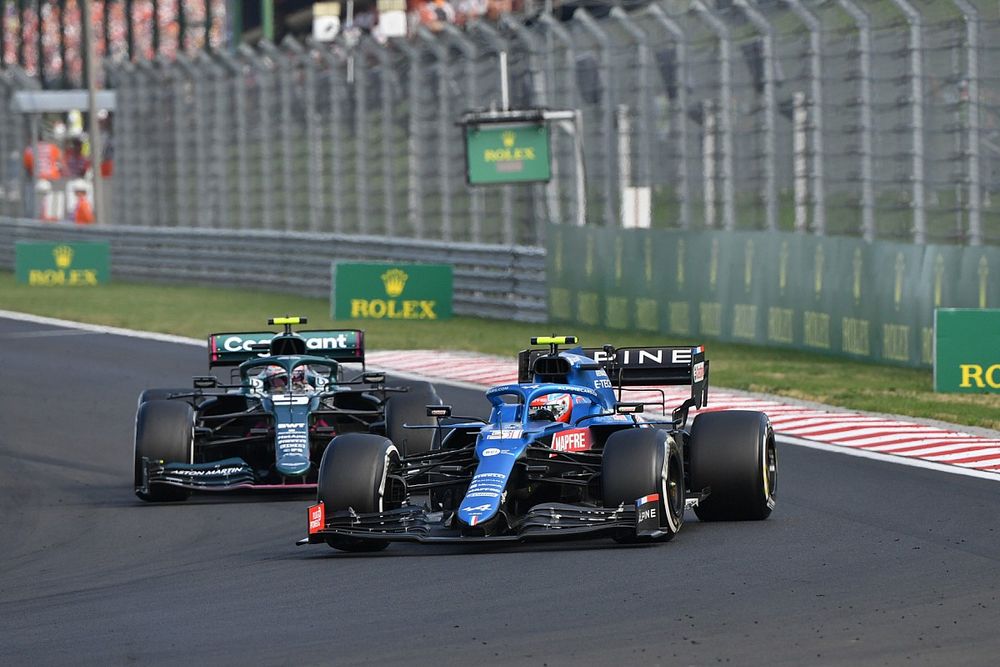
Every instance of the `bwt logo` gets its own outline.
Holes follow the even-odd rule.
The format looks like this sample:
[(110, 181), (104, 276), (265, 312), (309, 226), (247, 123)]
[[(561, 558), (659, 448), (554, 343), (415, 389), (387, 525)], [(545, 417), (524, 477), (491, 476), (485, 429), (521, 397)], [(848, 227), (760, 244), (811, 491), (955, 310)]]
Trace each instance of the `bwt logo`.
[(1000, 363), (989, 366), (984, 370), (983, 365), (975, 364), (960, 364), (961, 378), (960, 387), (965, 388), (970, 388), (974, 386), (981, 389), (988, 387), (995, 389), (1000, 389)]

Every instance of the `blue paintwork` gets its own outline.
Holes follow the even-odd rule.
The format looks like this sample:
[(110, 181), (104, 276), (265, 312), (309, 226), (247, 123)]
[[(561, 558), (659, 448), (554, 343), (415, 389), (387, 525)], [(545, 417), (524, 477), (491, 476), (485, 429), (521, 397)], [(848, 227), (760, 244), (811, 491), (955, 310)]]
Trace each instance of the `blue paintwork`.
[[(564, 430), (580, 428), (573, 423), (543, 421), (531, 421), (526, 406), (539, 397), (550, 394), (569, 394), (574, 397), (583, 397), (582, 403), (574, 400), (572, 416), (574, 422), (585, 416), (598, 415), (586, 420), (585, 425), (591, 426), (624, 421), (634, 422), (632, 417), (614, 414), (617, 398), (605, 370), (581, 370), (580, 365), (592, 365), (594, 360), (583, 355), (580, 347), (559, 353), (572, 364), (565, 383), (535, 383), (498, 385), (488, 390), (486, 396), (492, 406), (489, 424), (479, 432), (476, 447), (476, 454), (479, 462), (467, 492), (457, 514), (460, 521), (468, 526), (477, 526), (493, 518), (502, 506), (506, 485), (515, 464), (532, 442)], [(515, 402), (504, 402), (504, 396), (515, 398)]]

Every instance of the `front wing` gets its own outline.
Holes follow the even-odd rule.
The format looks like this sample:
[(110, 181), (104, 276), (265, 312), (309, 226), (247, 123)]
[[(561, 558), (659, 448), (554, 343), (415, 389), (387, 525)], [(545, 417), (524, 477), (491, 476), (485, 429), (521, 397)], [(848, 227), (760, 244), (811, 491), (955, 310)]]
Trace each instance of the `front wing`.
[(464, 533), (451, 512), (428, 512), (425, 508), (407, 507), (378, 513), (357, 513), (352, 510), (337, 512), (327, 517), (322, 503), (309, 508), (309, 536), (298, 541), (298, 545), (322, 543), (335, 536), (386, 541), (406, 541), (428, 543), (522, 542), (577, 537), (590, 537), (603, 533), (632, 533), (637, 537), (657, 537), (662, 535), (655, 515), (647, 510), (659, 503), (659, 496), (654, 494), (637, 500), (635, 504), (608, 508), (556, 503), (537, 504), (509, 531), (495, 535)]
[(142, 462), (143, 470), (143, 489), (147, 489), (151, 484), (172, 486), (197, 491), (267, 490), (306, 491), (316, 489), (316, 483), (293, 483), (281, 484), (265, 483), (259, 480), (252, 467), (241, 458), (232, 458), (214, 462), (197, 464), (165, 463), (144, 458)]

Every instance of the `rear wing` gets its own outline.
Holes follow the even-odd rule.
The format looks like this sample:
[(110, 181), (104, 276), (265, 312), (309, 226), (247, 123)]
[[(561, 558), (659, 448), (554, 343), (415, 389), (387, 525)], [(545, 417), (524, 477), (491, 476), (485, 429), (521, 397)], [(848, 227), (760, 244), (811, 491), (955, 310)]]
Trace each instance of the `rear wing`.
[[(271, 355), (271, 342), (274, 337), (283, 335), (272, 331), (260, 331), (256, 332), (227, 332), (210, 334), (208, 338), (209, 367), (235, 366), (247, 360)], [(364, 332), (360, 330), (307, 330), (294, 333), (305, 342), (305, 354), (322, 357), (343, 363), (357, 363), (364, 364)]]
[[(582, 354), (595, 360), (608, 375), (615, 388), (643, 386), (676, 385), (691, 385), (694, 406), (699, 408), (707, 403), (708, 377), (708, 365), (703, 346), (674, 346), (666, 347), (582, 348)], [(550, 350), (540, 349), (527, 349), (518, 354), (518, 382), (532, 382), (534, 378), (535, 360), (550, 354)]]

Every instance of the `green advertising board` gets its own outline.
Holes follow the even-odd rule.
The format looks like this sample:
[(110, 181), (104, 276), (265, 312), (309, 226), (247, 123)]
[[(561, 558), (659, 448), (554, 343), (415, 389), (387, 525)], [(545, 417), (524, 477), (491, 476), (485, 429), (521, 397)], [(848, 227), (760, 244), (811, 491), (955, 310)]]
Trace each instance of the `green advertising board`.
[(551, 177), (548, 126), (543, 122), (526, 123), (508, 123), (468, 124), (465, 129), (467, 177), (469, 185), (485, 185), (548, 181)]
[(331, 270), (331, 315), (334, 320), (363, 319), (437, 320), (450, 318), (452, 314), (453, 274), (451, 265), (333, 262)]
[(657, 229), (623, 229), (551, 225), (547, 232), (548, 308), (552, 321), (616, 329), (648, 331), (700, 343), (711, 339), (788, 348), (844, 356), (853, 359), (928, 368), (933, 364), (933, 317), (936, 308), (985, 308), (1000, 305), (1000, 282), (988, 278), (1000, 263), (1000, 248), (923, 245), (842, 237), (823, 237), (785, 232)]
[(956, 309), (936, 309), (934, 323), (934, 390), (940, 392), (977, 393), (1000, 393), (1000, 309)]
[(108, 282), (110, 278), (110, 251), (108, 242), (75, 242), (63, 243), (19, 241), (15, 245), (15, 273), (17, 283), (33, 286), (94, 286)]

